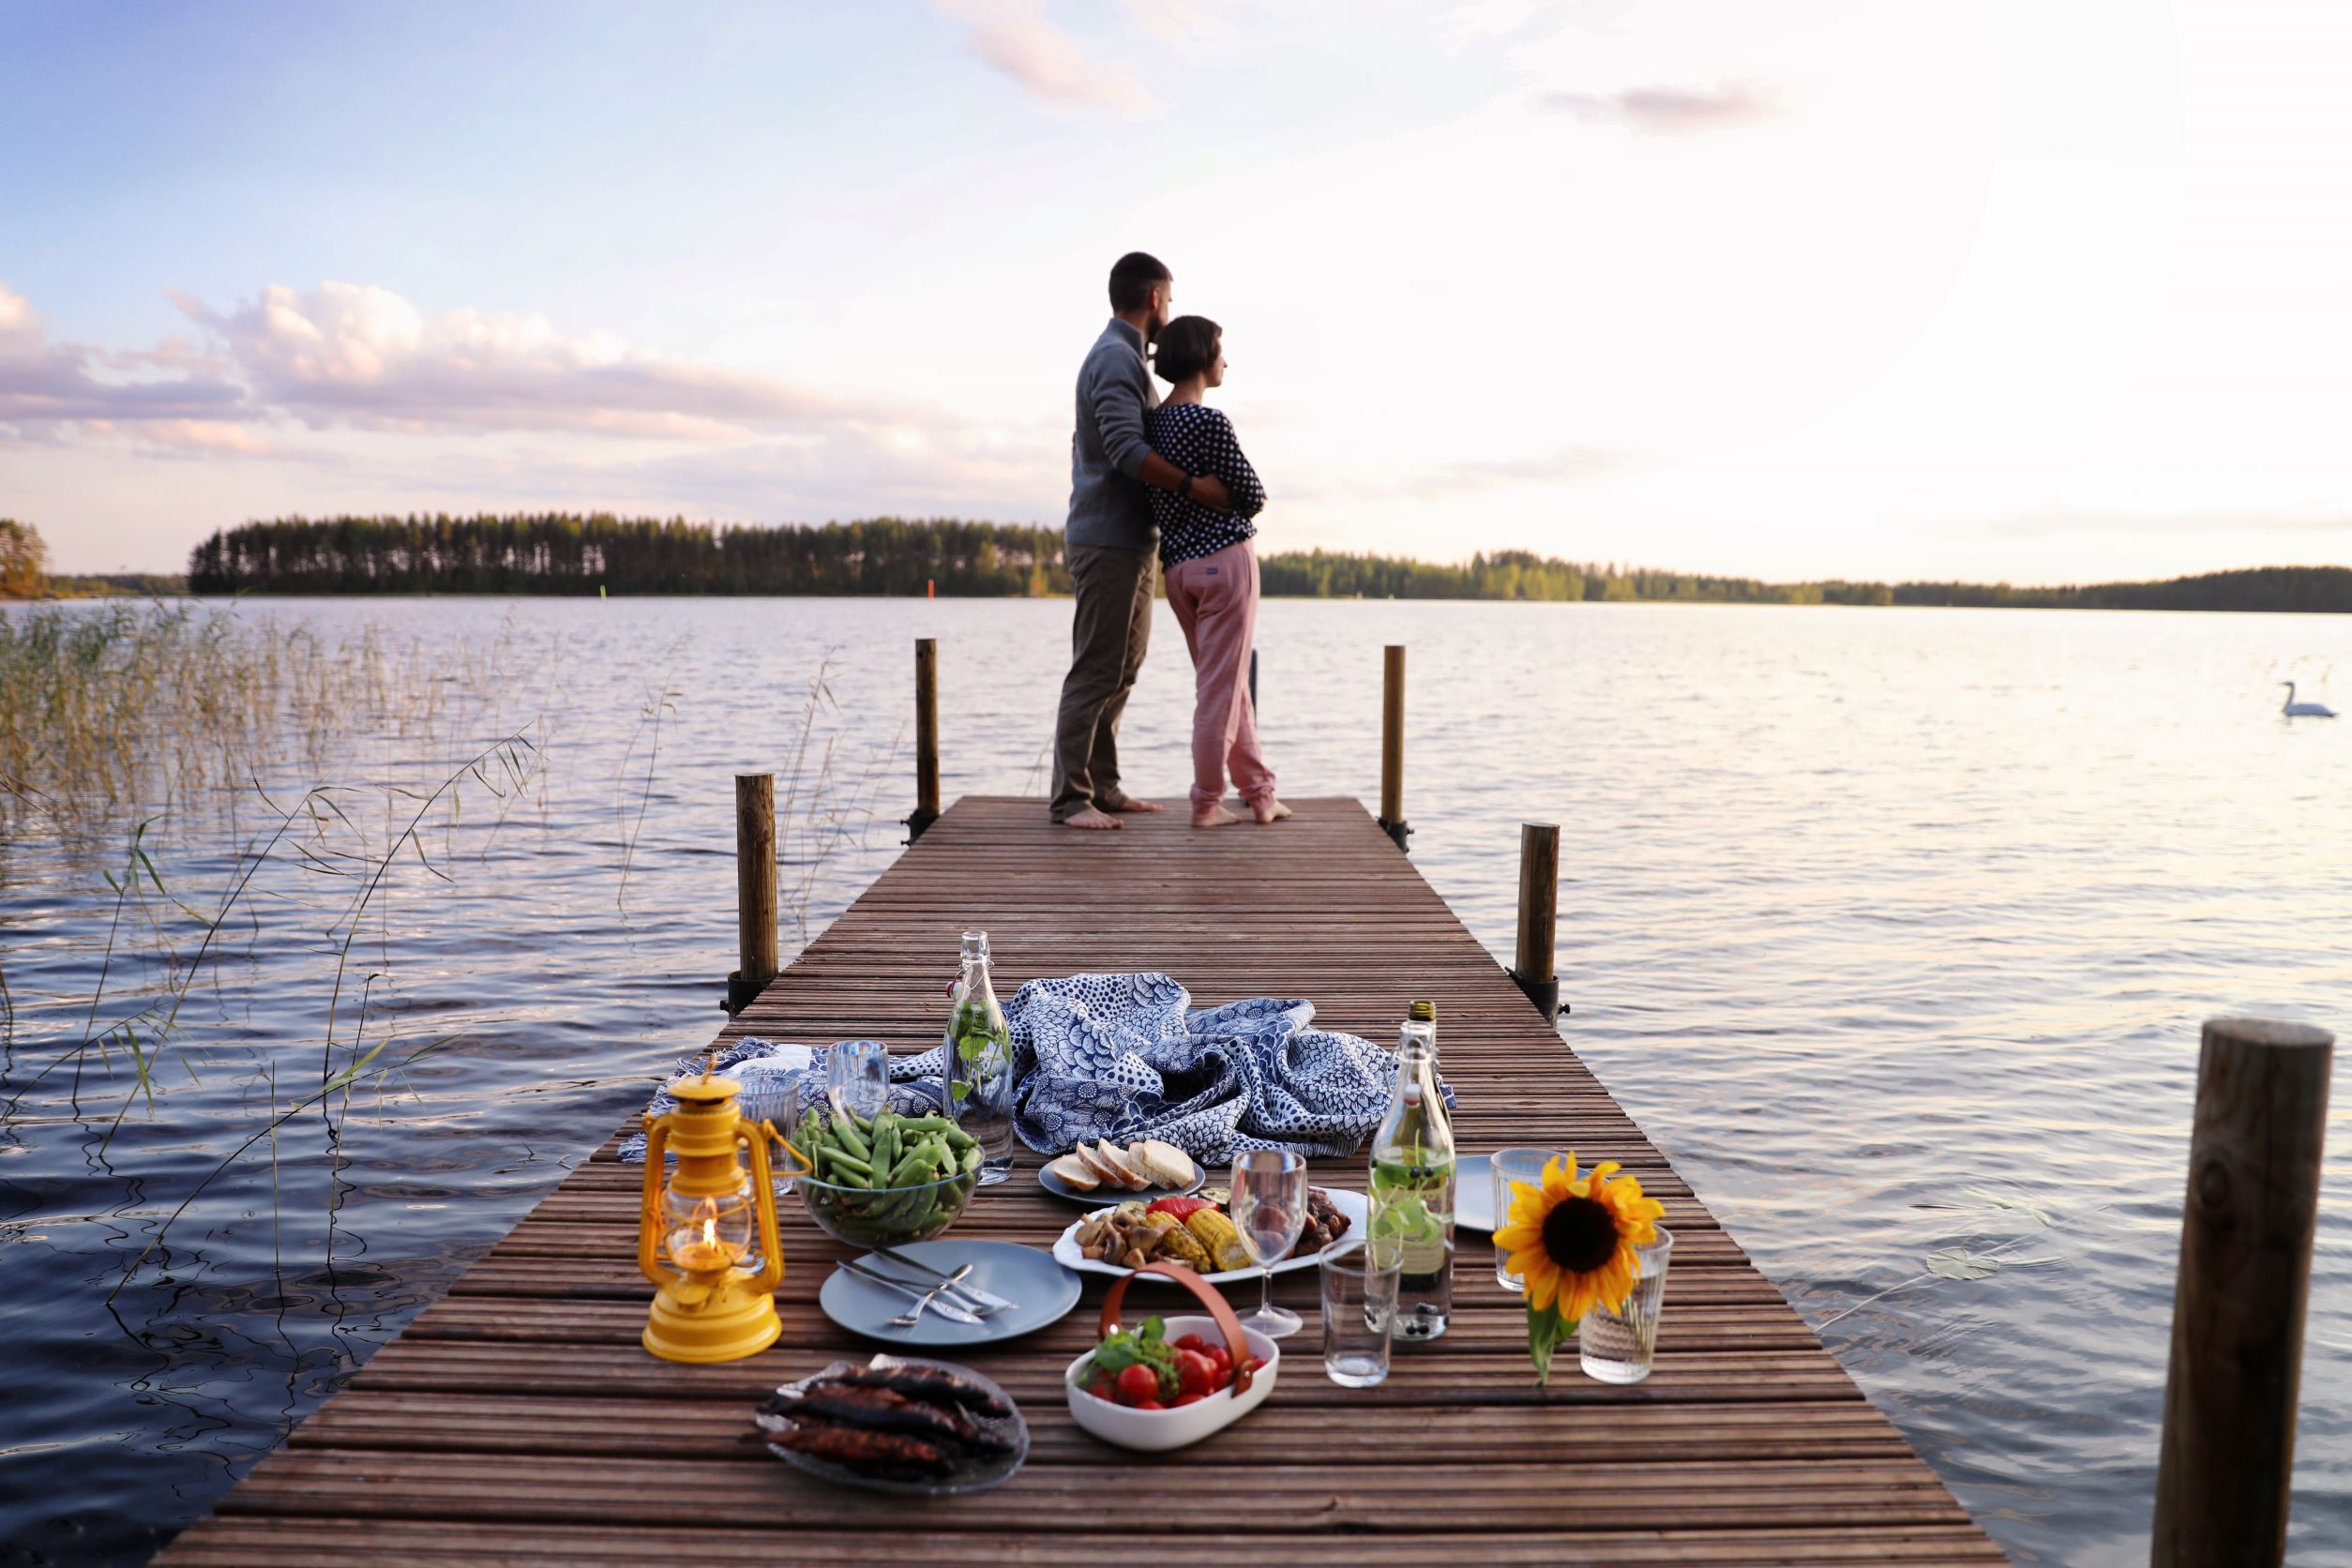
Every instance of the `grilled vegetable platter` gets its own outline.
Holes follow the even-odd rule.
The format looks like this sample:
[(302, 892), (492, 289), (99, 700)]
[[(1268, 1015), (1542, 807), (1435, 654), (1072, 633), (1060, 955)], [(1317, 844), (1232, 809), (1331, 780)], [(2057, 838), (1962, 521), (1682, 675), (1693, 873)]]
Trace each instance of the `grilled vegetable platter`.
[[(1229, 1283), (1253, 1278), (1259, 1272), (1241, 1244), (1228, 1210), (1229, 1196), (1224, 1188), (1207, 1187), (1190, 1197), (1132, 1201), (1091, 1212), (1063, 1231), (1053, 1245), (1053, 1256), (1068, 1269), (1121, 1276), (1148, 1261), (1177, 1263), (1193, 1269), (1210, 1283)], [(1274, 1266), (1274, 1274), (1314, 1265), (1319, 1249), (1343, 1236), (1363, 1233), (1368, 1212), (1364, 1195), (1337, 1189), (1309, 1188), (1307, 1223), (1289, 1258)]]
[(758, 1435), (778, 1457), (819, 1478), (885, 1492), (944, 1497), (988, 1490), (1009, 1480), (1026, 1460), (1030, 1440), (1026, 1422), (1011, 1397), (995, 1382), (959, 1364), (920, 1358), (876, 1354), (867, 1364), (838, 1361), (816, 1374), (778, 1387), (753, 1418)]

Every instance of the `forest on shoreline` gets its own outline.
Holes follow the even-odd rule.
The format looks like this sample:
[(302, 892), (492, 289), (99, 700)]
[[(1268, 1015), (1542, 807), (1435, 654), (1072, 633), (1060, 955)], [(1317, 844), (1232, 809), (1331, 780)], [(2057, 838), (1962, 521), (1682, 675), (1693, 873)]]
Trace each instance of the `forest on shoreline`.
[[(1032, 596), (1069, 593), (1060, 527), (885, 518), (818, 525), (741, 526), (606, 516), (540, 515), (286, 518), (219, 530), (192, 550), (185, 587), (195, 594), (737, 595)], [(1771, 581), (1596, 562), (1575, 562), (1517, 550), (1481, 552), (1459, 565), (1322, 550), (1262, 554), (1260, 578), (1267, 596), (1636, 602), (1759, 603), (2352, 612), (2352, 566), (2254, 567), (2156, 581), (2037, 587), (1956, 582)]]

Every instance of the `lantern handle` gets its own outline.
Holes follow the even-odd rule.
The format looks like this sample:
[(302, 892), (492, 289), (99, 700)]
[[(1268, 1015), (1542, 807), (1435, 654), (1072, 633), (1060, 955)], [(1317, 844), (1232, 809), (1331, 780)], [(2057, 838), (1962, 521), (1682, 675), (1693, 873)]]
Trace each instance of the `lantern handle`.
[(751, 1166), (762, 1263), (761, 1272), (746, 1282), (749, 1289), (772, 1294), (781, 1284), (784, 1276), (784, 1263), (776, 1214), (776, 1203), (767, 1146), (770, 1139), (782, 1140), (770, 1121), (754, 1122), (739, 1115), (736, 1125), (736, 1138), (747, 1151)]
[(647, 1137), (639, 1242), (639, 1260), (641, 1274), (652, 1283), (667, 1286), (679, 1276), (659, 1268), (657, 1260), (661, 1231), (660, 1192), (669, 1131), (669, 1118), (646, 1114), (642, 1119)]

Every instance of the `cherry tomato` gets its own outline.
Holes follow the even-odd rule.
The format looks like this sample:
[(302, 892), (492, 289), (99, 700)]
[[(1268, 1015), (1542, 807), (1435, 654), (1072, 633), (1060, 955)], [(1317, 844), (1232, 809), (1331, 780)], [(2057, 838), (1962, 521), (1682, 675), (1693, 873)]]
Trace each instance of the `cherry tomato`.
[(1202, 1351), (1212, 1363), (1217, 1380), (1217, 1386), (1223, 1386), (1232, 1380), (1232, 1364), (1229, 1351), (1223, 1345), (1211, 1345)]
[(1177, 1408), (1196, 1403), (1208, 1396), (1201, 1393), (1187, 1392), (1177, 1398), (1170, 1408)]
[(1172, 1341), (1175, 1348), (1199, 1352), (1205, 1352), (1208, 1347), (1198, 1334), (1186, 1334)]
[(1212, 1392), (1218, 1386), (1214, 1364), (1212, 1359), (1191, 1349), (1181, 1349), (1176, 1351), (1177, 1367), (1181, 1387), (1185, 1394), (1199, 1395)]
[(1096, 1397), (1108, 1401), (1116, 1402), (1116, 1387), (1112, 1380), (1106, 1379), (1098, 1379), (1088, 1386), (1088, 1392)]
[(1249, 1360), (1247, 1364), (1249, 1370), (1254, 1374), (1264, 1366), (1265, 1363), (1264, 1359), (1253, 1356)]
[(1158, 1376), (1153, 1367), (1138, 1362), (1123, 1368), (1116, 1377), (1116, 1386), (1121, 1401), (1131, 1406), (1141, 1407), (1147, 1400), (1156, 1405), (1160, 1390)]
[(1169, 1408), (1157, 1399), (1149, 1399), (1136, 1402), (1130, 1408), (1138, 1410), (1162, 1410)]

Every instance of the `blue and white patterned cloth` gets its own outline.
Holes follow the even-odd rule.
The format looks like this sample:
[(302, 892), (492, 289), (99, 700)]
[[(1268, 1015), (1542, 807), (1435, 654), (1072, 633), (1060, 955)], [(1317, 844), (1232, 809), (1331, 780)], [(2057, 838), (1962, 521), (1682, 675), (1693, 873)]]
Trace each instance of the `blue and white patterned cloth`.
[[(1354, 1153), (1378, 1126), (1389, 1104), (1396, 1069), (1394, 1052), (1354, 1035), (1310, 1028), (1315, 1008), (1304, 1000), (1259, 998), (1194, 1012), (1184, 988), (1165, 973), (1080, 974), (1026, 983), (1005, 1007), (1015, 1047), (1016, 1128), (1024, 1142), (1040, 1153), (1060, 1153), (1080, 1140), (1161, 1138), (1210, 1165), (1227, 1164), (1236, 1152), (1273, 1147), (1327, 1158)], [(743, 1076), (772, 1057), (808, 1066), (798, 1078), (796, 1104), (814, 1103), (824, 1081), (825, 1051), (746, 1037), (718, 1052), (718, 1069)], [(891, 1060), (893, 1082), (938, 1081), (944, 1066), (943, 1048)], [(634, 1136), (622, 1148), (623, 1160), (642, 1159), (643, 1139)], [(699, 1056), (681, 1061), (682, 1074), (700, 1070)], [(657, 1113), (671, 1108), (664, 1093), (648, 1108)]]

